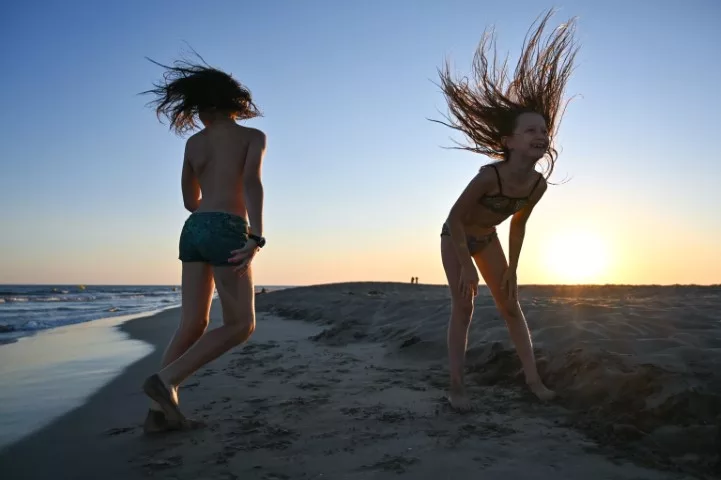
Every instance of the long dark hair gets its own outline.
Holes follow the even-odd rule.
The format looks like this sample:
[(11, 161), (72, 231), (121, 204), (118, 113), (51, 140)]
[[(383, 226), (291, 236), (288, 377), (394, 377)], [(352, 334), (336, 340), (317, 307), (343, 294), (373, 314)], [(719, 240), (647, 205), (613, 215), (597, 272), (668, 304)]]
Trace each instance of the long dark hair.
[(154, 88), (140, 93), (154, 95), (155, 99), (148, 104), (154, 107), (159, 120), (164, 116), (170, 123), (170, 127), (176, 134), (181, 135), (198, 127), (196, 118), (199, 113), (216, 111), (226, 113), (237, 119), (249, 119), (262, 115), (253, 101), (250, 90), (224, 71), (210, 67), (197, 53), (193, 52), (202, 63), (194, 63), (188, 60), (177, 60), (170, 66), (164, 65), (146, 57), (151, 62), (165, 69), (162, 81), (153, 84)]
[[(447, 61), (444, 69), (439, 71), (441, 87), (447, 102), (450, 114), (446, 116), (446, 122), (433, 120), (463, 133), (472, 145), (455, 147), (482, 154), (494, 159), (507, 160), (509, 153), (502, 140), (515, 130), (517, 117), (524, 113), (533, 112), (543, 116), (549, 129), (549, 149), (545, 156), (548, 162), (546, 178), (551, 177), (558, 154), (553, 142), (568, 101), (562, 101), (566, 85), (573, 69), (573, 62), (578, 49), (574, 43), (575, 17), (558, 27), (544, 41), (541, 36), (554, 10), (550, 10), (544, 15), (538, 17), (525, 37), (522, 51), (512, 78), (508, 75), (508, 58), (501, 64), (497, 61), (495, 32), (486, 30), (478, 47), (472, 65), (474, 83), (464, 77), (455, 81), (451, 76)], [(493, 59), (489, 62), (489, 51), (493, 49)]]

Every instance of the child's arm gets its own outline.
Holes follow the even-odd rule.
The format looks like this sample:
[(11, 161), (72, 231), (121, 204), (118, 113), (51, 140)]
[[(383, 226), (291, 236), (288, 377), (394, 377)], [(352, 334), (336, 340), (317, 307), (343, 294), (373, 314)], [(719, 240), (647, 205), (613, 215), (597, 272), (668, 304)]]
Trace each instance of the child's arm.
[(196, 175), (192, 168), (189, 160), (191, 156), (191, 150), (190, 145), (192, 137), (186, 143), (183, 166), (181, 178), (181, 186), (184, 204), (185, 207), (188, 211), (193, 212), (199, 208), (201, 196), (201, 189)]
[(243, 185), (249, 224), (250, 224), (250, 233), (259, 236), (263, 236), (263, 209), (264, 191), (261, 179), (261, 169), (266, 147), (266, 136), (261, 130), (254, 130), (254, 136), (249, 146), (243, 172)]
[(463, 221), (477, 206), (478, 199), (492, 187), (491, 181), (492, 179), (489, 175), (484, 173), (488, 169), (482, 169), (469, 183), (457, 200), (451, 209), (448, 217), (447, 222), (458, 259), (462, 267), (467, 268), (474, 268), (472, 257), (468, 249), (467, 242), (463, 225)]
[(511, 219), (509, 237), (509, 269), (515, 271), (518, 265), (520, 253), (525, 235), (525, 230), (526, 224), (535, 206), (542, 197), (547, 189), (547, 183), (543, 180), (534, 193), (527, 206), (516, 213)]

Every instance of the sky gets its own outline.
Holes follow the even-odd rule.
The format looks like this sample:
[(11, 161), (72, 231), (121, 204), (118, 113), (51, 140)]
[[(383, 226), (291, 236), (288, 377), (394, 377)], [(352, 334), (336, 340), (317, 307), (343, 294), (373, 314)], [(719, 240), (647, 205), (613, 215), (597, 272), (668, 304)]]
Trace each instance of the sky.
[[(146, 1), (105, 2), (71, 1), (15, 2), (4, 6), (0, 22), (0, 50), (5, 66), (0, 77), (0, 232), (0, 283), (71, 284), (179, 284), (181, 267), (177, 257), (178, 236), (188, 213), (183, 209), (180, 184), (184, 139), (171, 134), (145, 105), (149, 98), (141, 95), (163, 72), (144, 57), (169, 64), (191, 45), (210, 64), (229, 72), (249, 87), (264, 116), (246, 123), (267, 132), (268, 147), (264, 165), (266, 246), (253, 261), (257, 285), (297, 285), (364, 280), (446, 283), (439, 255), (440, 229), (454, 201), (487, 158), (468, 152), (444, 148), (464, 139), (451, 130), (428, 119), (442, 119), (447, 110), (438, 85), (437, 69), (449, 60), (455, 73), (467, 74), (484, 28), (495, 24), (499, 52), (509, 52), (513, 66), (530, 24), (548, 7), (557, 7), (552, 26), (577, 15), (579, 52), (567, 95), (578, 95), (569, 105), (556, 141), (562, 151), (553, 176), (548, 191), (530, 218), (518, 270), (519, 283), (721, 284), (721, 221), (718, 194), (721, 177), (718, 117), (721, 107), (721, 1), (705, 0), (683, 2), (570, 0), (553, 3), (525, 0), (511, 2), (394, 0), (234, 2)], [(498, 228), (504, 249), (508, 252), (508, 222)]]

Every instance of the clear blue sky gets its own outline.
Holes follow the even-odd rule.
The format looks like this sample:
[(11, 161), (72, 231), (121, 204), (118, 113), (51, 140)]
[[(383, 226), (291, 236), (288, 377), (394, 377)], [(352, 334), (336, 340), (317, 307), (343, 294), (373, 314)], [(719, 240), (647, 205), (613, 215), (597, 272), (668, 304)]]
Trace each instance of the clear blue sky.
[(563, 148), (554, 181), (572, 177), (569, 183), (551, 188), (531, 221), (519, 273), (521, 282), (543, 283), (568, 281), (548, 269), (542, 255), (561, 233), (579, 230), (602, 237), (612, 258), (600, 282), (645, 283), (721, 283), (719, 188), (721, 181), (718, 116), (721, 111), (721, 2), (710, 0), (682, 2), (633, 1), (497, 2), (467, 1), (326, 1), (244, 2), (134, 1), (116, 2), (67, 1), (8, 3), (0, 20), (3, 72), (0, 76), (0, 131), (0, 283), (178, 283), (177, 238), (184, 220), (179, 181), (184, 141), (159, 124), (139, 93), (162, 73), (143, 56), (170, 63), (188, 43), (210, 63), (233, 74), (250, 88), (265, 116), (248, 124), (267, 131), (269, 142), (265, 168), (267, 249), (256, 259), (258, 284), (295, 284), (350, 280), (407, 280), (413, 274), (430, 283), (445, 282), (438, 254), (438, 232), (453, 201), (486, 158), (450, 149), (452, 131), (426, 119), (439, 117), (445, 109), (435, 71), (449, 57), (459, 72), (467, 72), (483, 28), (495, 23), (500, 51), (510, 50), (513, 64), (529, 25), (545, 8), (558, 6), (553, 25), (577, 15), (581, 48), (568, 93), (583, 95), (570, 103), (558, 141)]

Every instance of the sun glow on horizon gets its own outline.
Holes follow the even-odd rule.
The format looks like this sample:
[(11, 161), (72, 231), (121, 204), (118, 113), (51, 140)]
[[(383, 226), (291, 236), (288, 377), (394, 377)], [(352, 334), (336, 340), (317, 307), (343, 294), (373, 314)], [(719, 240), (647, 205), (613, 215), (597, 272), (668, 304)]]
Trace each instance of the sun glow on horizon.
[(549, 269), (549, 276), (559, 283), (600, 283), (601, 278), (606, 276), (609, 265), (609, 258), (607, 246), (602, 237), (592, 232), (579, 230), (564, 232), (553, 237), (547, 251), (546, 262)]

